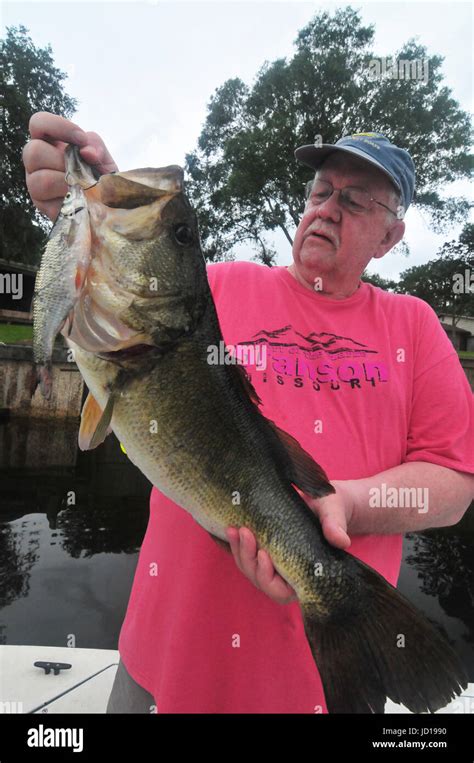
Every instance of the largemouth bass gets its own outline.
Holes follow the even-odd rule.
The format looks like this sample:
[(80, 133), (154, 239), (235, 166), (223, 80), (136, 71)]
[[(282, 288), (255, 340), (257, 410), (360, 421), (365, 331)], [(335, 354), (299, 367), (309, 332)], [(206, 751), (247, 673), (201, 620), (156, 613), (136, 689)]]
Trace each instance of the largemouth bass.
[[(295, 440), (260, 413), (259, 400), (241, 366), (208, 364), (208, 348), (223, 341), (202, 255), (196, 218), (183, 190), (183, 171), (177, 166), (156, 169), (145, 169), (102, 176), (92, 187), (84, 189), (91, 229), (90, 262), (66, 337), (90, 392), (82, 414), (80, 447), (96, 447), (111, 428), (125, 448), (129, 458), (158, 489), (189, 512), (202, 527), (221, 542), (226, 542), (225, 528), (246, 526), (255, 534), (259, 547), (267, 549), (279, 573), (296, 590), (308, 641), (321, 676), (329, 712), (383, 712), (387, 697), (415, 712), (437, 711), (468, 685), (465, 672), (447, 641), (402, 595), (371, 567), (325, 541), (319, 522), (295, 487), (314, 499), (335, 492), (324, 471)], [(406, 647), (399, 647), (400, 633), (404, 635)]]

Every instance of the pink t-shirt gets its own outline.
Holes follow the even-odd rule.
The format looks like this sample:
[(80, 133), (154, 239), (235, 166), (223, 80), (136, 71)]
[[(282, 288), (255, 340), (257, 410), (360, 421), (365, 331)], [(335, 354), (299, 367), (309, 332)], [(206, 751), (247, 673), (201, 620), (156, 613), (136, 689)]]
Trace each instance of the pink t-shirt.
[[(458, 357), (432, 309), (424, 302), (411, 296), (393, 295), (364, 282), (345, 300), (333, 300), (302, 287), (284, 267), (269, 268), (248, 262), (210, 264), (208, 274), (224, 338), (244, 362), (262, 402), (261, 412), (295, 437), (325, 470), (331, 480), (364, 478), (408, 461), (427, 461), (460, 471), (474, 472), (473, 446), (470, 437), (473, 421), (471, 391)], [(321, 682), (306, 639), (298, 603), (280, 606), (252, 585), (237, 568), (231, 555), (217, 545), (192, 517), (154, 488), (151, 495), (150, 516), (119, 641), (120, 656), (132, 677), (154, 696), (158, 712), (248, 713), (327, 713)], [(367, 562), (396, 586), (401, 562), (402, 535), (354, 535), (349, 552)]]

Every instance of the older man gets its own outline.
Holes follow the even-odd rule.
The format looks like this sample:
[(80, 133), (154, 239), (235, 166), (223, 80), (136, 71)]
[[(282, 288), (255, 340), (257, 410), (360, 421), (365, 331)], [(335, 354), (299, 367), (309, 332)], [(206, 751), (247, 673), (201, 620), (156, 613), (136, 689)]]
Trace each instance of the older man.
[[(319, 501), (306, 499), (319, 518), (327, 540), (370, 564), (395, 585), (399, 574), (403, 532), (457, 523), (473, 496), (472, 396), (458, 358), (431, 308), (411, 296), (392, 295), (359, 280), (366, 263), (387, 253), (404, 235), (403, 215), (414, 195), (414, 168), (409, 154), (379, 135), (369, 133), (342, 138), (336, 145), (301, 147), (295, 155), (317, 171), (295, 236), (292, 266), (269, 268), (245, 261), (209, 265), (208, 275), (226, 344), (258, 349), (247, 369), (262, 403), (262, 412), (290, 434), (325, 468), (337, 492)], [(229, 528), (228, 537), (236, 563), (180, 508), (153, 488), (148, 525), (119, 642), (121, 663), (108, 708), (112, 712), (326, 712), (324, 693), (304, 633), (300, 610), (291, 587), (276, 573), (268, 553), (257, 549), (254, 535), (246, 528)], [(62, 154), (65, 142), (79, 143), (83, 157), (104, 172), (117, 168), (98, 135), (82, 132), (68, 120), (45, 113), (33, 116), (30, 127), (32, 140), (23, 150), (28, 186), (35, 205), (54, 219), (65, 191)], [(357, 684), (345, 676), (347, 691), (357, 692)]]

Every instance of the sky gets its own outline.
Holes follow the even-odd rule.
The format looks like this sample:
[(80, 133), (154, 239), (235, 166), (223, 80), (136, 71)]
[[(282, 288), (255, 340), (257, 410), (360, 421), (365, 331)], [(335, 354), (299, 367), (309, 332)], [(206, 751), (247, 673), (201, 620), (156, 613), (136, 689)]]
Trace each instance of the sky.
[[(51, 45), (55, 65), (69, 75), (63, 86), (79, 103), (73, 120), (85, 130), (99, 132), (121, 170), (184, 163), (185, 154), (194, 149), (204, 122), (210, 97), (229, 77), (240, 77), (250, 86), (263, 62), (293, 56), (296, 35), (319, 11), (346, 7), (349, 3), (269, 1), (209, 2), (179, 0), (135, 2), (129, 0), (32, 2), (0, 1), (0, 29), (3, 37), (7, 26), (25, 25), (36, 47)], [(381, 55), (393, 55), (412, 36), (430, 52), (444, 55), (445, 82), (462, 108), (472, 112), (472, 3), (453, 0), (449, 2), (378, 2), (352, 3), (360, 12), (364, 23), (375, 24), (375, 50)], [(395, 250), (370, 264), (368, 270), (395, 279), (403, 269), (431, 260), (444, 242), (458, 237), (459, 226), (442, 235), (435, 235), (417, 209), (407, 210), (405, 239), (411, 251), (407, 258)], [(278, 253), (277, 264), (288, 265), (292, 260), (290, 247), (283, 233), (272, 238)], [(470, 191), (467, 182), (457, 182), (448, 192), (467, 195)], [(240, 248), (237, 257), (251, 260), (254, 251), (249, 248)], [(319, 118), (315, 103), (315, 125)]]

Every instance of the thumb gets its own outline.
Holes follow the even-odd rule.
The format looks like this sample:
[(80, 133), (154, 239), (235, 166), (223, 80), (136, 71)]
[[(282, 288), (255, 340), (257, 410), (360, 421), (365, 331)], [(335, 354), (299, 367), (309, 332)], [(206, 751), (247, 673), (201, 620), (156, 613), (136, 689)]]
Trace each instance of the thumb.
[(92, 132), (87, 132), (87, 144), (80, 148), (80, 153), (83, 159), (90, 165), (94, 166), (100, 174), (106, 174), (118, 171), (118, 167), (99, 135)]
[(320, 520), (323, 533), (325, 538), (330, 544), (342, 549), (348, 548), (351, 544), (351, 540), (347, 532), (347, 522), (343, 504), (338, 500), (329, 500), (334, 496), (329, 496), (328, 499), (320, 499), (317, 506), (313, 506), (313, 509)]

